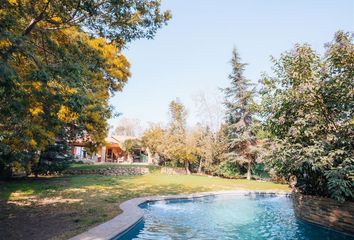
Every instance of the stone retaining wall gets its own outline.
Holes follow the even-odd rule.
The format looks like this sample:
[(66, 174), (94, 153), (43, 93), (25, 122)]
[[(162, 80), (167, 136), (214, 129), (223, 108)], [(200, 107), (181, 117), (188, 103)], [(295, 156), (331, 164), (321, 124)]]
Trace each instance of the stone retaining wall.
[(149, 168), (145, 167), (107, 167), (109, 168), (95, 169), (86, 170), (76, 169), (71, 169), (67, 170), (64, 172), (65, 174), (74, 175), (95, 174), (97, 174), (109, 176), (126, 176), (141, 175), (148, 174), (149, 172)]
[(178, 175), (187, 174), (186, 169), (182, 168), (178, 168), (166, 167), (162, 167), (161, 169), (161, 173), (163, 173), (173, 175)]
[(300, 193), (295, 190), (292, 195), (293, 199), (295, 215), (299, 218), (303, 220), (339, 231), (354, 235), (354, 202), (350, 202), (340, 203), (334, 200), (329, 198), (325, 198), (316, 196), (304, 195)]

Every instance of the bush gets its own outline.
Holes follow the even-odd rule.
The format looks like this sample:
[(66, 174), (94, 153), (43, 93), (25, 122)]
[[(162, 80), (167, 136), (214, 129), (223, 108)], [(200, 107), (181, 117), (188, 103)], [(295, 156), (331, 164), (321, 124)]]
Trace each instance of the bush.
[(218, 174), (216, 175), (222, 176), (228, 178), (241, 178), (246, 173), (246, 169), (243, 167), (233, 162), (227, 161), (225, 161), (221, 163), (219, 167)]
[(0, 143), (0, 179), (6, 179), (21, 175), (21, 176), (30, 174), (31, 170), (31, 166), (36, 163), (37, 157), (36, 159), (36, 154), (32, 152), (28, 152), (12, 151), (5, 145)]
[(252, 165), (252, 169), (251, 169), (253, 177), (257, 179), (258, 178), (265, 179), (269, 179), (270, 177), (270, 175), (267, 169), (265, 164), (261, 163), (257, 163), (257, 164)]
[(70, 154), (68, 154), (68, 147), (64, 144), (58, 143), (56, 144), (47, 146), (46, 150), (42, 152), (39, 158), (39, 160), (37, 164), (33, 166), (32, 170), (35, 175), (43, 174), (45, 175), (56, 174), (60, 173), (70, 166), (70, 164), (74, 157)]

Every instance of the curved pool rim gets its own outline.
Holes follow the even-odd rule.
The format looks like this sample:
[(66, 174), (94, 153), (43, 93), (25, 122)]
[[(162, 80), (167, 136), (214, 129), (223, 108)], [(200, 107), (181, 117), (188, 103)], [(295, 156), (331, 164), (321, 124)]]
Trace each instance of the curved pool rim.
[(252, 190), (235, 190), (231, 191), (223, 191), (205, 192), (189, 194), (173, 195), (151, 196), (134, 198), (126, 201), (120, 204), (119, 206), (122, 211), (123, 212), (110, 220), (88, 230), (68, 240), (109, 240), (123, 235), (132, 228), (143, 219), (144, 215), (144, 210), (139, 206), (145, 203), (158, 201), (171, 200), (193, 199), (198, 198), (221, 195), (255, 195), (278, 196), (285, 196), (290, 197), (292, 193), (284, 191), (274, 191)]

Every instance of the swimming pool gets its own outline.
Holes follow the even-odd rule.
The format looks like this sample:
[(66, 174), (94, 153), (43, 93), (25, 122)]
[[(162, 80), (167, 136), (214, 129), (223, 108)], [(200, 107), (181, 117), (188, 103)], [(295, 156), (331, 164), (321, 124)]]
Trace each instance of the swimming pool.
[(334, 239), (339, 240), (354, 239), (353, 237), (333, 231), (311, 224), (300, 221), (294, 215), (291, 198), (286, 196), (277, 196), (255, 195), (221, 195), (185, 200), (170, 200), (151, 202), (142, 204), (141, 207), (144, 211), (144, 218), (132, 228), (124, 234), (114, 239), (117, 240), (140, 239), (146, 240), (189, 239), (201, 240), (216, 239), (305, 239), (318, 239), (325, 240)]

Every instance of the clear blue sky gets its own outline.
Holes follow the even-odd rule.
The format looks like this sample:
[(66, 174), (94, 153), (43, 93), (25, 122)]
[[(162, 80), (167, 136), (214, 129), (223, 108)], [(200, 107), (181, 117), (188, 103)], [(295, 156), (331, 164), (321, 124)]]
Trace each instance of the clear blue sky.
[[(193, 96), (200, 91), (211, 92), (228, 84), (227, 76), (231, 70), (229, 63), (231, 52), (234, 46), (238, 49), (244, 62), (250, 63), (245, 73), (247, 77), (257, 82), (262, 72), (270, 72), (270, 56), (279, 57), (280, 53), (291, 48), (296, 43), (310, 43), (316, 51), (323, 53), (323, 45), (331, 40), (337, 30), (354, 31), (354, 0), (246, 0), (242, 1), (234, 0), (162, 0), (163, 8), (172, 10), (173, 17), (169, 24), (158, 31), (154, 40), (139, 40), (130, 44), (124, 52), (131, 64), (131, 70), (132, 76), (123, 91), (117, 94), (111, 99), (111, 103), (124, 117), (141, 119), (142, 123), (149, 122), (167, 122), (168, 103), (177, 97), (184, 103), (189, 111), (189, 124), (193, 123), (198, 120), (195, 115)], [(115, 125), (120, 118), (110, 119), (110, 124)]]

